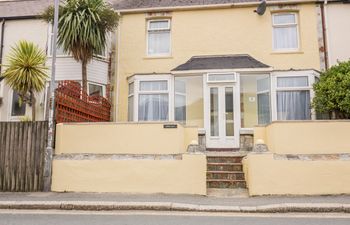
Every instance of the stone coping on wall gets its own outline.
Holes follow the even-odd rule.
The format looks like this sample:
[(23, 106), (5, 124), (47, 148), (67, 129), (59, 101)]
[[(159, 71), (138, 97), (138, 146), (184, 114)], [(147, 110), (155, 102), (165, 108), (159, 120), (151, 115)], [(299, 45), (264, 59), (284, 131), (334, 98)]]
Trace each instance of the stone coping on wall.
[(255, 155), (262, 154), (272, 154), (274, 159), (277, 160), (288, 160), (311, 161), (334, 161), (338, 160), (343, 161), (350, 161), (350, 153), (329, 154), (277, 154), (269, 152), (264, 152), (260, 153), (256, 152), (252, 152), (248, 154), (257, 154)]
[(174, 124), (179, 125), (185, 128), (196, 128), (200, 129), (200, 127), (192, 125), (185, 125), (176, 121), (173, 122), (169, 121), (160, 122), (156, 122), (152, 121), (154, 122), (78, 122), (62, 123), (58, 123), (65, 126), (68, 125), (165, 125)]
[[(87, 153), (89, 154), (62, 154), (54, 155), (53, 158), (55, 160), (182, 160), (183, 158), (183, 154), (166, 154), (162, 155), (148, 154), (93, 154)], [(189, 153), (185, 153), (188, 155), (201, 155), (204, 153), (198, 152)]]
[(341, 123), (350, 123), (350, 120), (281, 120), (279, 121), (273, 121), (268, 124), (262, 125), (257, 125), (254, 127), (267, 127), (273, 124), (277, 124), (294, 123), (292, 124), (299, 123), (334, 123), (332, 122)]

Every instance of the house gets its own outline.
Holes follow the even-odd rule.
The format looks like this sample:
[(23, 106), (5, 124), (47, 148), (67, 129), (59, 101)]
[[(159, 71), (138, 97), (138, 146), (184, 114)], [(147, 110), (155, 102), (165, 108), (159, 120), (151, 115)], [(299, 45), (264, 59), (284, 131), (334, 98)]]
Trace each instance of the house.
[(176, 121), (187, 126), (197, 126), (206, 136), (206, 144), (208, 149), (251, 149), (253, 127), (280, 120), (315, 120), (316, 116), (310, 105), (313, 95), (312, 86), (324, 66), (320, 50), (319, 39), (323, 32), (318, 29), (320, 6), (311, 1), (267, 1), (266, 13), (260, 15), (255, 12), (260, 2), (255, 0), (240, 1), (236, 0), (196, 1), (146, 1), (119, 1), (113, 5), (122, 16), (118, 29), (116, 80), (117, 97), (115, 105), (117, 111), (116, 120), (137, 122)]
[(350, 26), (350, 1), (346, 0), (340, 1), (335, 1), (331, 0), (329, 1), (325, 0), (323, 4), (324, 31), (325, 39), (326, 50), (327, 60), (328, 66), (336, 65), (340, 61), (346, 61), (350, 60), (350, 47), (349, 43), (350, 37), (350, 33), (349, 29), (342, 29)]
[[(21, 40), (25, 40), (33, 42), (46, 52), (47, 56), (47, 61), (46, 66), (51, 67), (52, 35), (52, 25), (43, 21), (39, 16), (49, 6), (54, 2), (50, 0), (31, 0), (27, 1), (0, 1), (0, 46), (2, 46), (0, 50), (0, 63), (6, 64), (6, 56), (17, 42)], [(106, 50), (106, 51), (95, 57), (88, 65), (88, 90), (89, 94), (98, 92), (102, 96), (107, 96), (107, 86), (110, 81), (111, 74), (107, 73), (110, 61), (111, 44)], [(32, 108), (25, 104), (19, 105), (19, 98), (17, 94), (2, 81), (0, 83), (0, 121), (17, 121), (26, 116), (30, 117)], [(70, 55), (66, 55), (61, 49), (58, 48), (56, 66), (56, 81), (67, 80), (72, 80), (81, 82), (81, 65), (73, 59)], [(37, 120), (45, 120), (47, 117), (47, 100), (49, 81), (48, 79), (46, 91), (37, 95)], [(5, 69), (1, 67), (1, 72)]]

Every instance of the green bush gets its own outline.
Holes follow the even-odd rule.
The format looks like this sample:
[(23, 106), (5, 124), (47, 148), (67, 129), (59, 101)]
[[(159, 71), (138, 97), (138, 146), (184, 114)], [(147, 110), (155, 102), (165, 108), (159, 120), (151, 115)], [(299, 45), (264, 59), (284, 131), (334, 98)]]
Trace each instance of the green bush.
[(337, 65), (333, 66), (329, 69), (321, 74), (320, 80), (315, 83), (313, 87), (315, 92), (315, 96), (313, 100), (313, 106), (318, 114), (328, 114), (329, 118), (334, 119), (350, 119), (350, 61), (346, 62), (342, 62)]

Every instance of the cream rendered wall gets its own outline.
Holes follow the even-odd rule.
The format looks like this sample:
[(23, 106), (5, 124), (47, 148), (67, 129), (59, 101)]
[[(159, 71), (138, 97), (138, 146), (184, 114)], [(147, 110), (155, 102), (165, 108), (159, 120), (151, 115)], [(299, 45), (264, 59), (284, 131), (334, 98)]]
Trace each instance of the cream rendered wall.
[[(4, 40), (4, 49), (3, 58), (4, 56), (3, 64), (7, 63), (6, 57), (10, 51), (12, 47), (16, 44), (21, 40), (25, 40), (33, 42), (39, 46), (42, 50), (46, 51), (47, 41), (47, 29), (48, 31), (47, 23), (37, 19), (26, 19), (24, 20), (10, 20), (6, 21), (5, 25)], [(3, 121), (17, 119), (11, 117), (11, 110), (12, 90), (8, 86), (4, 84), (4, 81), (1, 81), (2, 88), (0, 88), (3, 95), (3, 104), (0, 108), (0, 121)], [(43, 116), (44, 105), (43, 104), (43, 94), (37, 94), (37, 118), (42, 118)], [(26, 115), (31, 116), (31, 110), (27, 105)]]
[(254, 136), (255, 142), (259, 139), (264, 140), (271, 152), (279, 154), (329, 154), (350, 153), (350, 144), (349, 139), (350, 125), (350, 121), (276, 121), (265, 127), (256, 127), (254, 131)]
[(308, 69), (312, 68), (316, 69), (320, 68), (317, 33), (317, 25), (316, 8), (314, 4), (305, 4), (296, 6), (299, 11), (300, 51), (288, 54), (284, 53), (275, 53), (272, 49), (272, 35), (271, 12), (269, 7), (264, 16), (259, 16), (253, 12), (255, 7), (223, 9), (183, 11), (175, 11), (171, 13), (172, 24), (171, 37), (171, 43), (172, 51), (171, 56), (163, 58), (150, 58), (146, 56), (146, 14), (143, 13), (123, 15), (119, 28), (118, 55), (119, 53), (118, 68), (119, 92), (118, 121), (127, 121), (127, 91), (128, 93), (127, 77), (137, 73), (169, 73), (170, 70), (183, 63), (193, 56), (198, 55), (249, 54), (259, 60), (277, 69)]
[(350, 37), (350, 4), (336, 3), (332, 3), (327, 5), (326, 5), (325, 9), (327, 14), (327, 25), (328, 45), (329, 43), (328, 49), (329, 61), (330, 65), (335, 65), (339, 61), (345, 61), (350, 60), (350, 43), (349, 45)]
[(342, 194), (350, 194), (350, 162), (347, 160), (317, 160), (313, 161), (303, 160), (279, 160), (274, 158), (272, 153), (258, 154), (250, 153), (243, 161), (244, 169), (249, 192), (249, 195), (253, 196), (260, 195), (319, 195)]
[(159, 155), (164, 154), (181, 154), (186, 152), (189, 144), (193, 141), (198, 141), (198, 132), (196, 128), (184, 127), (178, 123), (178, 128), (163, 128), (163, 123), (81, 123), (77, 124), (71, 123), (69, 124), (58, 124), (56, 134), (56, 143), (55, 154), (62, 154), (88, 153), (97, 154), (155, 154)]
[(205, 154), (193, 155), (184, 154), (180, 160), (109, 160), (53, 160), (52, 191), (61, 192), (67, 191), (70, 192), (111, 192), (134, 193), (157, 193), (180, 194), (191, 194), (206, 195), (206, 158)]

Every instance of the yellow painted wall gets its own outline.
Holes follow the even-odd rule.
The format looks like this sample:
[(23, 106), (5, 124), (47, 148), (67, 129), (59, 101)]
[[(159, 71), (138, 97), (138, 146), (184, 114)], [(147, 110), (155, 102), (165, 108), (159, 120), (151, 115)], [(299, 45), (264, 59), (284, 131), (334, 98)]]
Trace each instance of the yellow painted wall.
[(275, 160), (272, 153), (260, 154), (250, 153), (243, 162), (243, 163), (250, 196), (261, 195), (311, 195), (346, 194), (350, 194), (350, 161), (330, 160), (311, 161), (291, 160)]
[(182, 194), (193, 194), (206, 195), (206, 159), (205, 155), (190, 155), (184, 154), (182, 160), (53, 160), (52, 191), (61, 192), (67, 191), (72, 192), (112, 192), (135, 193), (159, 193)]
[(255, 141), (258, 139), (263, 139), (267, 145), (270, 151), (279, 154), (323, 154), (346, 153), (350, 153), (350, 144), (349, 140), (350, 128), (350, 121), (293, 121), (277, 122), (277, 121), (265, 127), (255, 127), (254, 137)]
[(119, 32), (120, 36), (118, 50), (119, 57), (117, 70), (119, 83), (118, 87), (119, 94), (118, 121), (127, 121), (127, 94), (128, 92), (127, 77), (131, 76), (136, 73), (168, 73), (177, 66), (184, 63), (193, 56), (198, 55), (249, 54), (259, 60), (277, 69), (288, 69), (292, 68), (297, 69), (320, 69), (317, 33), (317, 27), (316, 8), (314, 4), (305, 4), (296, 6), (299, 11), (300, 51), (295, 53), (282, 54), (273, 52), (272, 47), (272, 36), (271, 9), (269, 6), (264, 16), (259, 16), (253, 12), (256, 7), (204, 10), (182, 11), (175, 11), (171, 13), (172, 24), (171, 37), (171, 41), (172, 53), (170, 57), (160, 58), (146, 58), (146, 14), (144, 13), (123, 15), (120, 23)]
[(178, 154), (186, 152), (188, 146), (193, 140), (198, 141), (198, 135), (197, 128), (189, 127), (184, 127), (178, 123), (178, 128), (174, 129), (164, 129), (162, 123), (90, 123), (83, 123), (79, 124), (58, 124), (56, 135), (56, 147), (55, 154), (80, 153), (118, 154)]

